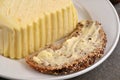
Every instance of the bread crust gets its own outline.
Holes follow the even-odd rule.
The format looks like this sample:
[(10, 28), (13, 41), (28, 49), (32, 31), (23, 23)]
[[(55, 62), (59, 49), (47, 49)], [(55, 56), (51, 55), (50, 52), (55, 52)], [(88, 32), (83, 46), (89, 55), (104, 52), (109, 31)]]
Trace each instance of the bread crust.
[[(98, 48), (93, 51), (93, 52), (87, 54), (87, 56), (86, 54), (84, 58), (78, 59), (72, 62), (70, 63), (72, 64), (65, 64), (61, 66), (55, 66), (57, 67), (50, 66), (46, 66), (40, 65), (33, 61), (33, 56), (37, 55), (37, 52), (32, 54), (32, 55), (26, 57), (26, 61), (31, 67), (40, 72), (43, 73), (51, 74), (56, 75), (61, 75), (68, 74), (82, 70), (90, 66), (98, 59), (104, 54), (104, 49), (106, 46), (107, 40), (106, 35), (103, 29), (101, 28), (103, 27), (101, 27), (99, 31), (100, 37), (102, 41), (101, 42), (102, 48)], [(69, 35), (64, 39), (68, 39), (74, 36), (76, 36), (80, 35), (82, 27), (83, 27), (83, 24), (82, 23), (78, 23), (75, 30)], [(53, 49), (57, 49), (61, 47), (60, 46), (48, 45), (50, 46), (46, 46)], [(89, 24), (94, 21), (91, 21), (87, 20), (87, 24)], [(101, 24), (96, 21), (96, 25), (97, 25), (101, 26)]]

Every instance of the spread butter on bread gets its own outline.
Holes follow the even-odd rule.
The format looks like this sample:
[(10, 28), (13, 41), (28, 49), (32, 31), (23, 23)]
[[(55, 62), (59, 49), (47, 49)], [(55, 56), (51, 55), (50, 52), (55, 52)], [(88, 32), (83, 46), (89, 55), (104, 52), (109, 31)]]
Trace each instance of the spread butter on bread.
[(106, 45), (107, 40), (106, 35), (100, 23), (96, 21), (86, 20), (84, 20), (77, 24), (76, 28), (72, 33), (65, 37), (64, 41), (60, 43), (54, 43), (45, 47), (46, 48), (42, 49), (41, 50), (26, 57), (26, 61), (29, 65), (35, 69), (40, 72), (49, 74), (60, 75), (67, 74), (82, 70), (90, 66), (99, 58), (104, 54), (104, 50)]

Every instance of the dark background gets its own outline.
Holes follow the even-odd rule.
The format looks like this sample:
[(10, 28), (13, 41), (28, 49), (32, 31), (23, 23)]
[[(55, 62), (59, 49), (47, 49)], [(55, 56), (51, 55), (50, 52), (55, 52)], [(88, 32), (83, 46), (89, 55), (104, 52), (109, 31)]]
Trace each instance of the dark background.
[[(120, 58), (120, 52), (119, 54), (120, 50), (119, 47), (120, 49), (120, 40), (116, 48), (110, 57), (104, 62), (99, 66), (93, 70), (87, 73), (77, 77), (70, 79), (68, 80), (120, 80), (120, 62), (119, 64)], [(118, 13), (120, 17), (120, 0), (110, 0), (113, 4), (118, 12)], [(9, 79), (1, 78), (0, 76), (0, 80), (7, 80)]]

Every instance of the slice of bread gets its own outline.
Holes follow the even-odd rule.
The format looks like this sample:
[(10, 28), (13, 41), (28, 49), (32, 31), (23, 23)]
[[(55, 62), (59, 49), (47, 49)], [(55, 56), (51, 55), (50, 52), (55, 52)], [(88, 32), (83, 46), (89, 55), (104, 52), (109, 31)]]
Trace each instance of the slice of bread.
[(27, 57), (26, 58), (26, 62), (33, 68), (40, 72), (49, 74), (60, 75), (72, 73), (77, 71), (82, 70), (92, 65), (95, 61), (96, 60), (102, 56), (104, 52), (104, 49), (106, 45), (107, 40), (106, 35), (100, 23), (96, 21), (84, 20), (77, 24), (76, 28), (72, 33), (67, 36), (66, 37), (63, 41), (58, 43), (54, 43), (45, 47), (45, 48)]

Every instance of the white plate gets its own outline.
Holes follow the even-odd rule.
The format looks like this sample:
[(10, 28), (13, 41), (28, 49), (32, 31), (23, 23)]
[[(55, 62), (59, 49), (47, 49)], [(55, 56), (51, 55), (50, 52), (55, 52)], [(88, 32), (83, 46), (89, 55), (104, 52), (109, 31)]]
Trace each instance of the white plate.
[[(25, 79), (34, 80), (39, 79), (39, 80), (43, 79), (47, 80), (54, 79), (66, 79), (74, 77), (85, 73), (93, 69), (99, 65), (108, 58), (116, 46), (119, 39), (119, 32), (120, 28), (119, 23), (119, 19), (117, 14), (114, 8), (108, 0), (77, 0), (73, 0), (79, 12), (79, 18), (82, 19), (91, 19), (91, 16), (93, 20), (96, 20), (102, 23), (103, 25), (103, 27), (107, 35), (107, 39), (108, 39), (107, 45), (104, 56), (98, 61), (93, 65), (83, 70), (72, 74), (60, 76), (55, 76), (42, 74), (34, 70), (27, 65), (24, 60), (13, 60), (6, 58), (2, 56), (0, 56), (0, 76), (13, 79)], [(84, 6), (85, 8), (82, 7)]]

